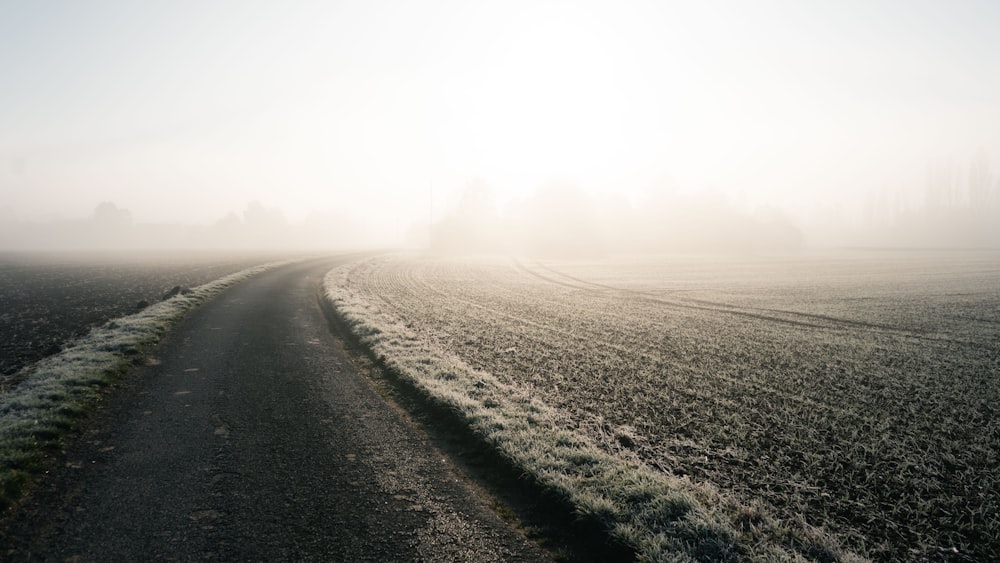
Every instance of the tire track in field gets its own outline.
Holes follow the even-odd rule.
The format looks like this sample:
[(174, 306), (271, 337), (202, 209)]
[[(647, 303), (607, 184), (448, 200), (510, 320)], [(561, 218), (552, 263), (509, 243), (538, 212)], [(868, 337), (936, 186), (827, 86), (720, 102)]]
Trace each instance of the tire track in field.
[(516, 261), (518, 268), (525, 273), (546, 282), (584, 291), (595, 292), (612, 292), (629, 295), (643, 300), (661, 305), (678, 308), (708, 311), (722, 313), (802, 327), (806, 327), (818, 329), (827, 329), (831, 327), (804, 321), (800, 321), (751, 312), (725, 304), (703, 300), (689, 299), (685, 301), (663, 299), (646, 292), (610, 286), (587, 281), (564, 273), (538, 262), (535, 265), (557, 276), (572, 280), (572, 282), (567, 282), (536, 272), (523, 265), (520, 261)]
[[(935, 337), (904, 329), (887, 326), (881, 329), (874, 325), (867, 327), (871, 334), (891, 339), (899, 338), (917, 340), (920, 346), (926, 344), (952, 344), (979, 351), (992, 349), (991, 343), (952, 337)], [(672, 304), (664, 300), (658, 299), (645, 293), (586, 281), (558, 271), (539, 263), (538, 266), (547, 270), (553, 274), (562, 276), (584, 285), (575, 289), (596, 294), (607, 294), (615, 292), (626, 295), (634, 295), (647, 302)], [(712, 376), (718, 380), (729, 379), (747, 387), (768, 390), (774, 394), (787, 396), (795, 402), (811, 401), (811, 399), (763, 382), (755, 386), (748, 378), (736, 377), (714, 372)], [(817, 326), (817, 330), (859, 338), (857, 332), (844, 327)], [(551, 280), (547, 276), (534, 272), (519, 264), (522, 271), (542, 280), (548, 280), (561, 286), (574, 287), (570, 284), (556, 280)], [(815, 402), (814, 405), (825, 405), (828, 412), (841, 412), (836, 406), (832, 397), (826, 396), (819, 402)], [(922, 381), (927, 377), (933, 378), (931, 371), (924, 374), (913, 374)], [(733, 311), (719, 310), (712, 308), (695, 308), (725, 313)], [(904, 383), (891, 381), (888, 386), (898, 387)], [(752, 318), (769, 318), (743, 314)], [(598, 290), (588, 289), (591, 285), (596, 286)], [(853, 409), (842, 412), (853, 413)], [(681, 308), (692, 308), (681, 305)]]
[[(601, 342), (597, 349), (613, 349), (622, 357), (635, 354), (637, 341), (633, 340), (627, 345), (608, 339), (608, 332), (583, 326), (576, 327), (577, 331), (569, 331), (556, 324), (548, 323), (505, 311), (493, 305), (486, 305), (467, 296), (443, 290), (440, 286), (429, 283), (417, 271), (424, 270), (449, 272), (449, 268), (436, 268), (431, 263), (399, 261), (391, 264), (383, 263), (372, 270), (369, 279), (376, 283), (367, 284), (382, 301), (397, 310), (403, 307), (400, 300), (389, 299), (389, 295), (409, 294), (420, 301), (419, 295), (429, 293), (438, 297), (434, 300), (441, 320), (447, 324), (450, 317), (469, 317), (469, 306), (487, 314), (475, 316), (478, 322), (489, 326), (492, 331), (503, 332), (511, 326), (531, 326), (542, 333), (538, 336), (522, 335), (518, 348), (524, 348), (524, 339), (532, 342), (540, 349), (552, 348), (552, 341), (568, 344), (561, 347), (567, 355), (572, 355), (572, 350), (593, 350), (595, 342)], [(833, 401), (821, 401), (764, 381), (754, 376), (736, 376), (713, 372), (712, 379), (716, 385), (720, 383), (729, 387), (730, 391), (721, 396), (743, 396), (748, 389), (782, 398), (805, 409), (818, 409), (837, 415), (859, 416), (854, 410), (836, 406)], [(640, 352), (639, 364), (649, 365), (654, 363), (667, 364), (679, 371), (700, 372), (699, 366), (690, 362), (666, 358), (651, 346)], [(720, 403), (720, 390), (707, 384), (697, 385), (689, 380), (680, 393), (687, 395), (689, 400)], [(480, 278), (483, 285), (499, 287), (492, 279), (474, 271), (473, 276)], [(563, 373), (550, 373), (560, 379)], [(560, 284), (576, 289), (581, 288), (567, 284)], [(468, 265), (462, 264), (465, 270), (472, 270)], [(551, 370), (536, 365), (535, 369)], [(518, 271), (532, 273), (522, 267)], [(413, 286), (420, 287), (419, 291), (411, 290)], [(445, 274), (437, 278), (448, 279)], [(544, 334), (556, 335), (554, 339)]]
[[(585, 280), (560, 271), (537, 261), (535, 265), (557, 276), (571, 280), (567, 282), (532, 271), (521, 263), (515, 260), (519, 269), (532, 276), (550, 283), (585, 291), (616, 292), (636, 296), (646, 301), (672, 307), (709, 311), (800, 327), (812, 328), (817, 330), (842, 332), (861, 329), (884, 334), (928, 341), (950, 343), (976, 347), (981, 346), (981, 342), (946, 336), (935, 336), (896, 326), (848, 319), (820, 314), (769, 308), (743, 307), (715, 301), (692, 298), (682, 298), (678, 300), (667, 300), (648, 292), (617, 287)], [(819, 324), (802, 320), (790, 319), (763, 313), (771, 313), (820, 321), (828, 324)]]
[[(829, 413), (867, 421), (872, 418), (860, 414), (857, 409), (837, 406), (838, 400), (830, 394), (831, 389), (825, 389), (821, 399), (802, 394), (800, 390), (790, 390), (787, 385), (778, 385), (762, 379), (750, 370), (736, 375), (717, 372), (710, 373), (713, 382), (729, 385), (732, 390), (727, 396), (741, 396), (748, 389), (776, 396), (805, 408), (819, 409)], [(638, 298), (644, 301), (691, 310), (733, 314), (757, 320), (776, 320), (780, 325), (797, 327), (806, 326), (826, 332), (852, 335), (852, 331), (839, 327), (833, 327), (773, 318), (765, 315), (759, 315), (708, 307), (695, 306), (663, 300), (645, 293), (587, 281), (564, 274), (540, 264), (545, 269), (589, 287), (583, 287), (543, 275), (526, 267), (518, 260), (512, 259), (513, 266), (522, 273), (551, 284), (600, 295), (624, 294), (631, 299)], [(633, 340), (627, 347), (606, 341), (607, 331), (583, 329), (589, 333), (589, 337), (574, 337), (584, 348), (592, 346), (595, 340), (623, 352), (634, 352), (637, 342)], [(649, 353), (643, 353), (645, 357), (704, 374), (703, 367), (689, 361), (683, 362), (666, 358), (650, 346)], [(890, 337), (897, 336), (922, 338), (928, 340), (974, 344), (954, 340), (927, 338), (904, 331), (894, 332), (890, 330), (873, 331)], [(718, 388), (697, 393), (699, 398), (716, 399), (719, 392)], [(689, 388), (701, 389), (688, 381)], [(524, 318), (510, 316), (514, 320)], [(486, 310), (491, 308), (479, 306)]]
[[(636, 452), (640, 459), (664, 471), (686, 467), (693, 478), (713, 482), (735, 493), (775, 501), (775, 510), (792, 518), (810, 506), (784, 494), (791, 489), (844, 492), (835, 498), (824, 493), (818, 514), (834, 514), (849, 535), (871, 529), (852, 520), (854, 506), (894, 520), (917, 514), (906, 501), (882, 493), (888, 481), (897, 477), (921, 486), (951, 470), (938, 458), (930, 476), (912, 477), (913, 452), (941, 452), (974, 465), (978, 459), (953, 447), (971, 443), (986, 447), (961, 434), (949, 435), (947, 443), (932, 435), (943, 425), (949, 431), (959, 427), (957, 422), (935, 420), (933, 412), (975, 414), (972, 408), (942, 410), (963, 397), (980, 398), (960, 389), (939, 399), (926, 393), (948, 390), (935, 382), (956, 367), (949, 347), (933, 345), (931, 363), (909, 362), (926, 342), (884, 329), (855, 330), (817, 323), (823, 332), (796, 330), (800, 323), (716, 319), (707, 312), (734, 313), (720, 308), (658, 299), (646, 293), (586, 282), (529, 264), (473, 264), (463, 261), (386, 261), (364, 272), (384, 277), (385, 286), (371, 285), (365, 290), (380, 292), (386, 311), (404, 312), (420, 328), (439, 335), (484, 335), (482, 348), (455, 347), (450, 339), (436, 341), (435, 347), (474, 360), (485, 369), (518, 380), (519, 370), (535, 366), (558, 372), (563, 368), (547, 361), (569, 354), (570, 365), (583, 366), (583, 377), (566, 381), (583, 403), (581, 409), (563, 408), (586, 433), (596, 425), (590, 414), (604, 415), (611, 425), (602, 447), (614, 447), (614, 423), (639, 428)], [(637, 377), (647, 379), (621, 392), (595, 393), (605, 378), (618, 377), (617, 368), (601, 356), (601, 348), (624, 350), (609, 339), (626, 345), (630, 339)], [(654, 338), (657, 327), (678, 327), (695, 338), (677, 340), (692, 351), (675, 362), (664, 347), (663, 368), (647, 365), (666, 342)], [(507, 358), (491, 345), (513, 340), (509, 334), (532, 334), (522, 342), (530, 358)], [(720, 338), (738, 337), (730, 349), (697, 346), (714, 321)], [(844, 363), (799, 363), (797, 353), (845, 353)], [(805, 340), (828, 339), (831, 346), (806, 347), (784, 354), (779, 344), (800, 337)], [(560, 388), (543, 382), (537, 388), (543, 400), (558, 401)], [(755, 360), (755, 345), (778, 342), (763, 349), (775, 359)], [(977, 421), (989, 421), (992, 403), (986, 400)], [(822, 378), (803, 395), (801, 379)], [(893, 403), (892, 397), (913, 397), (914, 404)], [(685, 373), (684, 361), (695, 362), (696, 374)], [(856, 460), (859, 465), (843, 464), (843, 458)], [(889, 354), (886, 347), (904, 346)], [(751, 401), (732, 400), (741, 394)], [(724, 360), (715, 362), (713, 350)]]
[[(651, 343), (642, 350), (636, 350), (637, 339), (631, 337), (628, 344), (621, 343), (619, 339), (609, 339), (609, 331), (585, 325), (575, 326), (572, 332), (559, 325), (540, 321), (544, 315), (529, 318), (522, 314), (514, 314), (499, 308), (493, 303), (486, 305), (467, 296), (443, 289), (449, 287), (428, 283), (418, 270), (425, 270), (434, 279), (447, 279), (454, 276), (454, 268), (461, 267), (462, 272), (471, 272), (471, 278), (479, 278), (478, 285), (500, 288), (493, 277), (477, 271), (467, 264), (450, 263), (446, 265), (412, 262), (391, 264), (392, 275), (407, 280), (395, 287), (397, 291), (409, 283), (422, 287), (421, 291), (413, 292), (408, 287), (405, 292), (416, 296), (427, 290), (438, 296), (437, 306), (443, 308), (441, 320), (446, 322), (450, 316), (469, 317), (469, 307), (484, 311), (486, 316), (478, 315), (477, 321), (488, 325), (495, 331), (508, 331), (511, 324), (532, 326), (543, 334), (535, 336), (522, 335), (522, 341), (517, 344), (519, 349), (524, 347), (526, 339), (544, 349), (551, 347), (553, 341), (566, 343), (562, 355), (573, 355), (573, 350), (590, 349), (601, 348), (614, 350), (618, 356), (641, 354), (635, 361), (645, 365), (656, 363), (669, 366), (673, 377), (690, 378), (690, 373), (709, 374), (715, 385), (723, 384), (730, 388), (726, 396), (740, 396), (751, 390), (767, 393), (772, 396), (780, 397), (803, 408), (820, 409), (829, 413), (853, 418), (858, 416), (857, 409), (847, 409), (837, 406), (836, 394), (830, 395), (832, 390), (824, 387), (822, 398), (816, 392), (805, 394), (801, 388), (789, 389), (788, 384), (762, 379), (756, 369), (730, 374), (715, 371), (708, 373), (703, 366), (690, 359), (666, 357)], [(693, 380), (686, 383), (689, 389), (700, 389), (697, 395), (711, 401), (719, 398), (719, 389), (705, 390), (700, 382)], [(606, 364), (615, 354), (605, 354), (603, 358), (593, 358)], [(771, 368), (761, 365), (762, 373), (771, 373)], [(553, 335), (555, 339), (544, 337), (545, 333)], [(459, 292), (462, 284), (453, 284)], [(446, 305), (456, 302), (466, 306)], [(496, 321), (499, 317), (509, 322)], [(554, 372), (560, 377), (564, 372)]]
[[(757, 421), (756, 428), (781, 427), (784, 418), (792, 412), (822, 412), (828, 417), (844, 420), (858, 420), (858, 426), (871, 426), (873, 420), (860, 411), (836, 406), (836, 402), (819, 402), (779, 386), (769, 384), (756, 377), (752, 378), (714, 373), (708, 379), (681, 377), (670, 394), (679, 419), (670, 432), (663, 433), (646, 426), (651, 442), (634, 450), (636, 455), (651, 466), (668, 473), (681, 468), (713, 481), (720, 477), (718, 463), (747, 463), (747, 453), (727, 442), (708, 447), (691, 442), (690, 436), (707, 433), (696, 413), (706, 409), (724, 418), (716, 424), (729, 425), (741, 417), (740, 413), (731, 411), (727, 403), (735, 396), (755, 395), (775, 398), (784, 408)], [(448, 279), (453, 272), (446, 267), (418, 262), (392, 264), (386, 277), (393, 278), (388, 283), (398, 288), (411, 282), (422, 289), (411, 293), (407, 287), (407, 294), (419, 295), (424, 291), (430, 292), (443, 309), (441, 320), (447, 323), (451, 315), (468, 316), (471, 308), (486, 313), (476, 315), (476, 320), (497, 330), (509, 330), (510, 324), (495, 319), (507, 319), (522, 326), (529, 324), (544, 332), (532, 340), (544, 349), (551, 348), (554, 342), (567, 343), (566, 353), (572, 353), (572, 346), (563, 338), (568, 335), (580, 350), (591, 350), (606, 346), (625, 351), (625, 347), (605, 341), (607, 333), (594, 333), (594, 340), (542, 323), (530, 321), (523, 316), (513, 315), (495, 306), (488, 306), (447, 290), (448, 284), (431, 284), (425, 279), (426, 275), (444, 272), (432, 279)], [(570, 409), (571, 417), (585, 427), (590, 416), (600, 416), (600, 411)], [(485, 285), (507, 291), (491, 277), (480, 273), (473, 273)], [(468, 265), (447, 264), (465, 271), (473, 270)], [(617, 422), (635, 424), (636, 420)], [(547, 338), (543, 334), (552, 334), (555, 338)], [(721, 393), (720, 385), (728, 389)]]
[[(491, 305), (486, 305), (467, 297), (451, 292), (447, 292), (432, 284), (416, 274), (416, 262), (406, 264), (397, 264), (391, 269), (390, 282), (384, 284), (390, 288), (389, 292), (376, 288), (373, 293), (378, 296), (382, 296), (384, 302), (398, 310), (403, 307), (398, 301), (391, 301), (385, 298), (388, 293), (404, 291), (420, 301), (420, 292), (426, 292), (438, 297), (435, 304), (439, 311), (444, 308), (453, 315), (439, 314), (442, 320), (451, 316), (461, 317), (469, 315), (468, 306), (488, 313), (477, 317), (480, 322), (490, 323), (496, 331), (512, 325), (519, 326), (531, 326), (541, 332), (559, 335), (561, 339), (575, 341), (582, 347), (592, 345), (593, 339), (572, 332), (555, 325), (534, 320), (521, 315), (513, 314)], [(634, 351), (614, 342), (604, 342), (607, 346), (624, 353)], [(398, 283), (397, 278), (406, 279), (411, 285), (421, 288), (421, 291), (410, 291), (404, 283)], [(536, 343), (543, 347), (551, 340), (547, 338), (537, 338)], [(497, 321), (494, 319), (506, 319), (506, 323)], [(467, 306), (464, 308), (452, 304), (456, 303)], [(371, 277), (378, 277), (377, 272)]]
[[(569, 356), (574, 349), (594, 349), (595, 342), (602, 342), (597, 348), (614, 348), (624, 353), (636, 351), (616, 343), (601, 340), (604, 335), (595, 333), (592, 337), (585, 337), (549, 324), (537, 322), (518, 315), (514, 315), (495, 307), (484, 305), (466, 297), (460, 297), (427, 282), (417, 271), (422, 268), (432, 271), (438, 271), (430, 264), (413, 262), (405, 263), (394, 263), (391, 268), (383, 267), (369, 272), (377, 281), (372, 285), (377, 295), (381, 295), (386, 303), (390, 302), (378, 281), (398, 292), (408, 282), (439, 297), (438, 306), (445, 310), (438, 320), (447, 324), (449, 318), (468, 316), (470, 307), (486, 313), (474, 317), (483, 325), (490, 325), (483, 333), (492, 330), (500, 332), (508, 331), (512, 322), (517, 326), (531, 326), (541, 331), (538, 336), (519, 335), (522, 339), (518, 347), (523, 348), (525, 338), (536, 346), (528, 346), (528, 350), (553, 349), (553, 342), (565, 343), (576, 342), (576, 345), (562, 347)], [(725, 394), (720, 394), (718, 388), (692, 385), (690, 381), (685, 385), (679, 384), (674, 394), (675, 400), (683, 398), (676, 408), (683, 409), (685, 404), (714, 405), (714, 409), (723, 410), (726, 402)], [(648, 450), (639, 456), (655, 467), (666, 470), (662, 463), (671, 456), (664, 456), (661, 448), (688, 447), (689, 439), (661, 436), (658, 440), (660, 447)], [(726, 378), (722, 381), (732, 386), (731, 394), (738, 395), (744, 394), (742, 387), (747, 382), (732, 378)], [(572, 383), (562, 374), (536, 365), (535, 367), (549, 373), (558, 384)], [(795, 401), (802, 397), (789, 395), (774, 388), (767, 388), (770, 393)], [(708, 448), (703, 451), (714, 458), (723, 455)], [(693, 416), (687, 416), (687, 422), (677, 427), (677, 431), (694, 421)], [(646, 361), (655, 360), (652, 356), (642, 353)], [(399, 301), (393, 301), (395, 308), (403, 308)], [(583, 411), (585, 415), (596, 416), (596, 412)], [(419, 295), (420, 291), (411, 292), (408, 287), (404, 292)], [(587, 421), (573, 416), (579, 424)], [(485, 276), (479, 276), (486, 284), (490, 283)], [(457, 302), (466, 307), (450, 305)], [(387, 275), (379, 276), (387, 270)], [(400, 284), (399, 279), (407, 280)]]

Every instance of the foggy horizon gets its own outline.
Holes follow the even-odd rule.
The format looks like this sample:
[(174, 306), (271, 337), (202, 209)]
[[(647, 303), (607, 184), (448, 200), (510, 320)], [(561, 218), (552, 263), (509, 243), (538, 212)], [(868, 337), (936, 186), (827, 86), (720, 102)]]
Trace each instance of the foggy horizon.
[(132, 211), (105, 200), (84, 217), (20, 221), (9, 215), (0, 222), (0, 251), (177, 250), (315, 251), (384, 248), (422, 249), (437, 254), (518, 254), (553, 257), (573, 257), (672, 252), (766, 252), (832, 248), (865, 248), (938, 249), (1000, 248), (1000, 191), (992, 188), (988, 161), (981, 155), (972, 162), (965, 185), (952, 167), (929, 168), (923, 197), (910, 202), (884, 190), (869, 197), (861, 210), (834, 208), (816, 211), (808, 221), (776, 206), (742, 207), (720, 193), (694, 194), (677, 190), (671, 185), (650, 186), (635, 198), (612, 194), (592, 194), (571, 181), (549, 181), (524, 198), (500, 202), (497, 189), (481, 178), (468, 181), (459, 193), (451, 195), (447, 213), (434, 218), (429, 204), (427, 221), (411, 223), (401, 239), (373, 231), (346, 210), (333, 214), (316, 211), (297, 221), (289, 219), (283, 210), (255, 200), (208, 223), (182, 222), (143, 223), (135, 220)]
[(439, 252), (519, 252), (568, 255), (660, 251), (745, 251), (835, 247), (998, 248), (1000, 239), (1000, 42), (990, 23), (1000, 21), (1000, 6), (989, 2), (916, 3), (910, 2), (764, 3), (531, 2), (467, 3), (442, 0), (431, 2), (246, 3), (96, 4), (11, 2), (0, 6), (0, 62), (6, 86), (0, 90), (0, 250), (189, 248), (318, 250), (372, 247), (417, 247)]

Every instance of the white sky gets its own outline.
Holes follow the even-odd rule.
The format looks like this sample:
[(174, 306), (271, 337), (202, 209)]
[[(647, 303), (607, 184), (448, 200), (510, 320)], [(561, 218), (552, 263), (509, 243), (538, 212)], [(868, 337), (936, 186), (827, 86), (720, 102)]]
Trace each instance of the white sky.
[(921, 188), (926, 165), (946, 158), (963, 168), (981, 148), (1000, 166), (1000, 1), (669, 2), (514, 2), (248, 2), (49, 2), (0, 0), (0, 209), (26, 220), (87, 215), (104, 199), (131, 210), (137, 221), (212, 222), (256, 199), (297, 219), (314, 210), (355, 213), (396, 234), (427, 217), (428, 187), (433, 184), (439, 207), (470, 178), (484, 178), (505, 199), (521, 197), (548, 179), (570, 179), (595, 192), (639, 193), (651, 182), (668, 176), (679, 190), (718, 190), (744, 203), (769, 203), (797, 210), (820, 202), (851, 201), (880, 186)]

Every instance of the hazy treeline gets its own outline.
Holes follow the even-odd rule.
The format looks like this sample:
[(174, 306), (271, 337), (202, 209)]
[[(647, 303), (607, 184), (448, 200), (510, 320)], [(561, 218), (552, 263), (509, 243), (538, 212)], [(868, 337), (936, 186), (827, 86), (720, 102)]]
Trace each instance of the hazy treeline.
[(636, 203), (623, 196), (593, 196), (571, 183), (552, 183), (541, 187), (529, 198), (498, 208), (493, 191), (483, 181), (473, 181), (465, 188), (455, 209), (450, 215), (430, 227), (430, 249), (437, 252), (511, 252), (545, 256), (595, 256), (607, 254), (681, 251), (700, 252), (731, 252), (798, 248), (803, 244), (802, 234), (789, 218), (775, 208), (750, 212), (739, 209), (720, 196), (684, 195), (668, 190), (649, 189)]
[[(719, 195), (680, 192), (668, 186), (654, 186), (637, 195), (610, 194), (594, 195), (569, 182), (543, 184), (529, 197), (500, 204), (493, 189), (485, 181), (472, 181), (463, 188), (450, 214), (428, 226), (426, 221), (413, 224), (407, 243), (442, 253), (514, 253), (544, 256), (596, 256), (626, 253), (783, 251), (808, 246), (846, 246), (900, 248), (1000, 248), (1000, 180), (983, 151), (965, 167), (942, 162), (927, 167), (923, 185), (878, 190), (863, 201), (846, 201), (792, 216), (777, 207), (744, 208)], [(209, 225), (174, 223), (143, 223), (135, 221), (130, 211), (110, 202), (101, 203), (83, 219), (20, 222), (11, 211), (0, 208), (0, 250), (149, 250), (165, 249), (244, 250), (307, 250), (350, 249), (397, 244), (396, 235), (374, 227), (377, 222), (347, 211), (335, 214), (315, 212), (297, 223), (288, 220), (280, 210), (253, 201), (240, 213), (232, 212)]]
[(130, 211), (109, 202), (101, 202), (89, 217), (83, 219), (40, 222), (19, 222), (10, 217), (0, 222), (0, 250), (129, 250), (182, 249), (231, 250), (310, 250), (355, 248), (364, 242), (360, 227), (347, 217), (315, 214), (298, 223), (289, 222), (278, 208), (266, 208), (255, 200), (241, 213), (231, 213), (209, 226), (174, 223), (155, 224), (135, 222)]
[(965, 169), (950, 163), (939, 163), (928, 166), (923, 190), (902, 190), (895, 192), (885, 189), (871, 195), (865, 205), (858, 241), (866, 245), (951, 248), (958, 247), (967, 248), (1000, 247), (1000, 180), (995, 176), (985, 153), (980, 152)]
[(982, 151), (966, 167), (941, 162), (927, 167), (923, 186), (905, 186), (894, 192), (884, 188), (851, 205), (850, 201), (793, 216), (778, 208), (743, 209), (719, 195), (682, 193), (668, 188), (650, 188), (634, 199), (616, 195), (594, 196), (570, 183), (553, 183), (542, 187), (526, 199), (499, 206), (490, 186), (481, 180), (468, 183), (450, 214), (422, 231), (432, 251), (457, 253), (508, 252), (555, 256), (577, 256), (628, 253), (685, 252), (735, 252), (788, 250), (808, 246), (911, 248), (1000, 248), (1000, 180)]

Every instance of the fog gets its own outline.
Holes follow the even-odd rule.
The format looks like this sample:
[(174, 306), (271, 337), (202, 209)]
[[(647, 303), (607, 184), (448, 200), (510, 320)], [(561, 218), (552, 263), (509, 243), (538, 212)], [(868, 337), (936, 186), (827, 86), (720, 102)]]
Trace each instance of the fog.
[(495, 191), (482, 181), (473, 181), (466, 187), (454, 211), (442, 220), (435, 222), (427, 232), (427, 246), (435, 253), (510, 253), (549, 257), (596, 257), (605, 255), (671, 252), (722, 252), (795, 250), (803, 247), (802, 233), (781, 210), (770, 209), (742, 212), (718, 196), (687, 196), (674, 193), (667, 189), (649, 189), (635, 203), (614, 195), (595, 197), (569, 182), (546, 184), (527, 199), (511, 202), (502, 209), (496, 203)]
[(294, 223), (290, 222), (279, 208), (268, 208), (257, 201), (251, 201), (242, 212), (231, 212), (211, 224), (177, 223), (137, 223), (129, 209), (119, 208), (114, 202), (100, 202), (89, 216), (79, 219), (24, 222), (9, 218), (0, 227), (0, 250), (39, 251), (107, 250), (111, 251), (164, 250), (308, 251), (353, 250), (390, 244), (388, 237), (366, 231), (366, 227), (348, 214), (325, 214), (317, 211)]
[(528, 198), (499, 206), (495, 190), (481, 179), (467, 184), (452, 212), (423, 232), (411, 231), (413, 242), (439, 253), (514, 253), (558, 257), (677, 252), (785, 252), (820, 247), (854, 247), (939, 249), (1000, 248), (1000, 186), (982, 153), (970, 164), (967, 177), (951, 166), (940, 165), (928, 168), (926, 183), (919, 198), (907, 199), (907, 193), (883, 190), (869, 196), (860, 212), (852, 213), (841, 207), (815, 209), (811, 217), (795, 218), (779, 207), (765, 206), (749, 208), (735, 204), (722, 195), (709, 193), (683, 194), (668, 185), (651, 185), (634, 200), (614, 195), (593, 196), (572, 183), (548, 183)]
[(373, 247), (426, 247), (438, 252), (514, 252), (569, 256), (645, 252), (766, 252), (818, 247), (980, 248), (1000, 246), (1000, 39), (1000, 5), (988, 1), (702, 2), (589, 1), (425, 2), (201, 2), (137, 3), (111, 0), (97, 3), (4, 1), (0, 15), (0, 249), (41, 250), (128, 249), (316, 250)]

